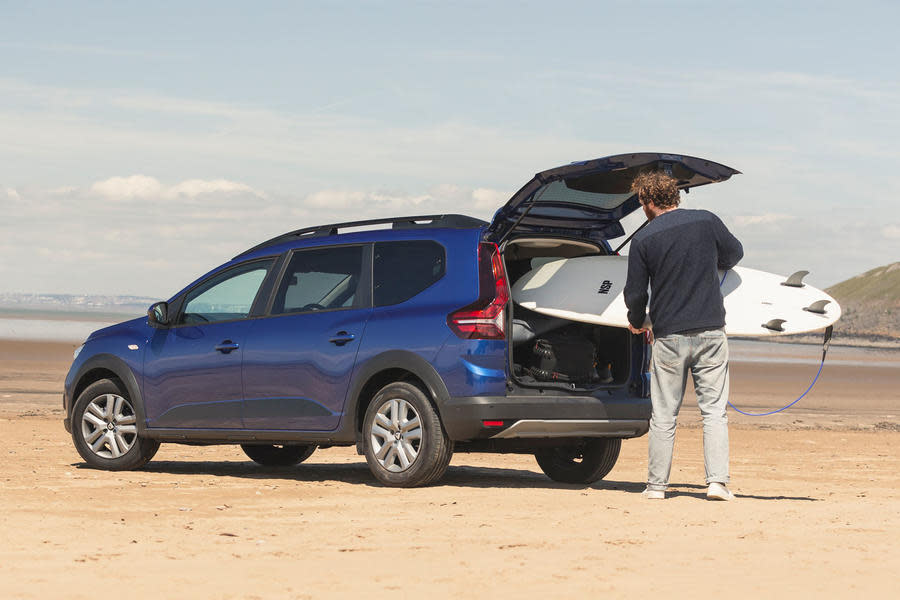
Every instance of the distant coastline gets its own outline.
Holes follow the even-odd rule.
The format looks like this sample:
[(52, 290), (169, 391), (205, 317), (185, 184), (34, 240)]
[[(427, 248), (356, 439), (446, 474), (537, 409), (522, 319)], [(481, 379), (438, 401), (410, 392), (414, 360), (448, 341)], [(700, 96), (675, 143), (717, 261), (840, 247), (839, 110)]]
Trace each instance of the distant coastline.
[(0, 293), (0, 311), (19, 311), (23, 313), (32, 313), (36, 311), (52, 313), (65, 312), (80, 313), (129, 314), (133, 313), (140, 314), (147, 310), (148, 306), (157, 300), (149, 297), (125, 295), (75, 294), (56, 294), (16, 293)]
[(150, 298), (137, 296), (15, 293), (1, 293), (0, 298), (0, 338), (10, 340), (34, 340), (76, 342), (83, 341), (91, 332), (113, 324), (141, 317), (154, 300)]
[(36, 309), (0, 307), (0, 319), (44, 320), (55, 321), (68, 321), (112, 323), (119, 322), (135, 318), (142, 315), (138, 312), (98, 311), (86, 310)]

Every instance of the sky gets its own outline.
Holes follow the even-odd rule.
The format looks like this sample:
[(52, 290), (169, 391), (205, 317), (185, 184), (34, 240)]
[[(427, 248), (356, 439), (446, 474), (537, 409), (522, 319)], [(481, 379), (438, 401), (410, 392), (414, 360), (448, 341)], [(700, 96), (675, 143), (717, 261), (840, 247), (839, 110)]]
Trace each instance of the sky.
[[(822, 288), (900, 258), (900, 45), (895, 41), (900, 5), (895, 2), (534, 2), (134, 2), (0, 2), (0, 293), (129, 294), (165, 298), (249, 246), (286, 231), (322, 223), (388, 216), (458, 212), (487, 219), (536, 172), (578, 160), (643, 150), (685, 154), (718, 161), (743, 172), (726, 182), (698, 189), (683, 198), (683, 207), (714, 210), (745, 245), (744, 266), (785, 274), (807, 268), (807, 282)], [(623, 222), (629, 232), (643, 221), (634, 214)]]

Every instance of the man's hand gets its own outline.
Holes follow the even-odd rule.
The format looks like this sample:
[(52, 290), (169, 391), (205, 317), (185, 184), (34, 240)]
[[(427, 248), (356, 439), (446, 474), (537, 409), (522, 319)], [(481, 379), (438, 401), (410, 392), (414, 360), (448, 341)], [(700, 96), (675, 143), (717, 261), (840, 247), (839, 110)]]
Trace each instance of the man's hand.
[(628, 329), (634, 334), (646, 333), (648, 343), (652, 343), (654, 338), (653, 337), (652, 329), (645, 327), (640, 328), (636, 328), (629, 323)]

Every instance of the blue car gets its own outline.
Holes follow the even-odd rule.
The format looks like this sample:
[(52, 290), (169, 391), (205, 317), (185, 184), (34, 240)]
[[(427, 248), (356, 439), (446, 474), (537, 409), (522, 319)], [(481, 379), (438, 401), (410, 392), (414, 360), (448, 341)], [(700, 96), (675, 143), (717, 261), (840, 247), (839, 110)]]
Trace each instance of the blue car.
[(536, 266), (554, 258), (613, 254), (608, 240), (625, 235), (619, 220), (640, 207), (629, 186), (637, 173), (660, 169), (676, 177), (682, 189), (725, 180), (738, 171), (713, 162), (681, 155), (642, 153), (606, 157), (541, 171), (499, 209), (490, 223), (460, 215), (432, 215), (326, 225), (293, 231), (257, 245), (196, 280), (166, 301), (152, 304), (147, 316), (97, 330), (78, 349), (64, 385), (65, 426), (82, 458), (91, 466), (114, 470), (140, 468), (152, 458), (161, 443), (240, 444), (249, 458), (262, 465), (284, 467), (304, 462), (317, 448), (355, 445), (377, 479), (387, 486), (418, 486), (435, 482), (444, 474), (454, 451), (534, 453), (540, 468), (554, 481), (587, 484), (604, 477), (615, 466), (622, 440), (647, 433), (649, 418), (649, 347), (644, 337), (621, 329), (550, 318), (519, 307), (510, 299), (510, 284)]

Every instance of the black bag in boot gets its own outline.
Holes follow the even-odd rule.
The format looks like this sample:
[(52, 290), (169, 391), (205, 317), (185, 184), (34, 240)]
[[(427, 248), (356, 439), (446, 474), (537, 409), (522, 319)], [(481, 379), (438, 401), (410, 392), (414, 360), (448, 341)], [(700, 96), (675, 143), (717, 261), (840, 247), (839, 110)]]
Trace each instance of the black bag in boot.
[(530, 372), (535, 379), (542, 381), (583, 382), (588, 383), (600, 381), (596, 367), (596, 356), (594, 344), (589, 340), (580, 335), (572, 335), (560, 330), (546, 335), (539, 339), (535, 340), (532, 350), (534, 363), (530, 368)]

